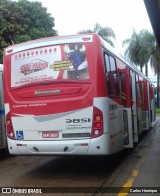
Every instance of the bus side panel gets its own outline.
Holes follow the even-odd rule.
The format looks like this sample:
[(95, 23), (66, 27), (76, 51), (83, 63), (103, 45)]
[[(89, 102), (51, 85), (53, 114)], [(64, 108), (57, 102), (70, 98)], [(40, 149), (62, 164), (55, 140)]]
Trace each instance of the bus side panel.
[[(100, 109), (103, 113), (104, 123), (104, 133), (100, 138), (92, 139), (90, 142), (88, 153), (90, 154), (94, 154), (96, 152), (97, 155), (99, 151), (100, 154), (110, 154), (115, 153), (122, 150), (124, 148), (123, 145), (124, 140), (123, 135), (123, 125), (121, 120), (120, 120), (122, 115), (121, 106), (117, 103), (113, 101), (113, 100), (106, 97), (102, 97), (100, 98), (94, 98), (94, 106), (95, 106)], [(97, 141), (97, 143), (95, 146), (95, 142)]]

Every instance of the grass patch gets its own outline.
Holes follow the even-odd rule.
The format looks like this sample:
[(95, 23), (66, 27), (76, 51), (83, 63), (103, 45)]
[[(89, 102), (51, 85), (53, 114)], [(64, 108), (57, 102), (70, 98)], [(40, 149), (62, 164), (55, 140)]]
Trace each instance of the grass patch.
[(160, 115), (160, 108), (156, 108), (156, 115)]

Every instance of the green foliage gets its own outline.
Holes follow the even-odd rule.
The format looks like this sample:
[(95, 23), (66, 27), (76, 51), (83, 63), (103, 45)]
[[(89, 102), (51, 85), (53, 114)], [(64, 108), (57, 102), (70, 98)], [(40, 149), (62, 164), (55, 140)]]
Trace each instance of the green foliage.
[(31, 37), (28, 35), (21, 35), (16, 39), (15, 40), (16, 43), (20, 43), (25, 42), (31, 40)]
[[(125, 55), (129, 58), (130, 61), (136, 65), (138, 65), (141, 67), (141, 71), (142, 71), (142, 67), (145, 66), (146, 76), (148, 76), (148, 69), (147, 65), (150, 59), (150, 64), (154, 71), (157, 75), (157, 92), (158, 92), (160, 91), (160, 87), (159, 82), (160, 84), (160, 50), (158, 45), (157, 44), (154, 34), (145, 29), (144, 29), (137, 33), (134, 30), (130, 39), (127, 39), (123, 41), (123, 46), (127, 45), (127, 47), (125, 51)], [(159, 109), (160, 105), (160, 97), (159, 93), (157, 95), (157, 106)], [(157, 112), (159, 111), (158, 109)]]
[(160, 115), (160, 108), (156, 108), (156, 115)]
[(85, 30), (82, 30), (76, 33), (80, 34), (84, 34), (93, 33), (93, 31), (89, 29)]
[(19, 7), (17, 2), (11, 2), (7, 1), (3, 3), (1, 3), (0, 8), (0, 35), (6, 43), (11, 43), (11, 39), (21, 34), (24, 34), (26, 30), (25, 21), (25, 16), (22, 7)]
[(92, 33), (96, 33), (101, 37), (108, 43), (112, 46), (114, 47), (114, 42), (113, 44), (112, 38), (115, 40), (116, 39), (114, 31), (110, 28), (108, 27), (102, 27), (100, 24), (96, 23), (94, 29), (95, 30), (89, 30), (91, 29), (79, 31), (78, 33), (83, 34)]
[(53, 29), (55, 25), (54, 22), (54, 18), (50, 16), (52, 15), (49, 13), (47, 13), (47, 8), (43, 7), (42, 6), (41, 2), (36, 2), (38, 1), (31, 2), (27, 0), (19, 0), (18, 2), (6, 0), (1, 0), (0, 3), (0, 63), (2, 63), (2, 59), (3, 49), (9, 45), (13, 43), (19, 43), (30, 40), (44, 37), (57, 35), (57, 31)]
[(23, 8), (24, 13), (25, 17), (25, 22), (27, 26), (27, 29), (28, 31), (34, 28), (44, 30), (46, 33), (51, 31), (53, 32), (52, 28), (55, 26), (54, 23), (54, 18), (50, 16), (52, 15), (48, 13), (47, 12), (47, 8), (44, 7), (43, 8), (41, 3), (36, 1), (35, 2), (31, 2), (27, 0), (19, 0), (18, 2), (19, 6)]
[(94, 32), (101, 36), (104, 40), (112, 46), (114, 47), (114, 42), (113, 44), (112, 37), (115, 41), (116, 37), (114, 31), (109, 27), (105, 26), (107, 27), (102, 27), (100, 24), (96, 23), (94, 30)]
[(145, 29), (143, 29), (138, 33), (134, 32), (136, 31), (134, 30), (132, 35), (130, 39), (127, 39), (123, 41), (123, 46), (126, 46), (127, 44), (127, 47), (125, 51), (125, 56), (127, 56), (130, 61), (136, 65), (140, 66), (142, 72), (142, 68), (144, 65), (146, 69), (146, 76), (148, 76), (148, 69), (147, 65), (152, 53), (155, 43), (155, 39), (154, 34)]

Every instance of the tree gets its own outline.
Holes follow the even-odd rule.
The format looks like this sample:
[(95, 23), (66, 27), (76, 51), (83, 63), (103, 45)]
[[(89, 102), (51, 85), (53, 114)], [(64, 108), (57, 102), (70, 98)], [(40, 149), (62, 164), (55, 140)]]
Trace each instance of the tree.
[(140, 32), (141, 46), (140, 51), (141, 49), (140, 56), (140, 66), (145, 66), (145, 75), (148, 76), (148, 63), (155, 48), (156, 42), (154, 34), (145, 29), (141, 30)]
[(145, 64), (146, 76), (148, 76), (148, 72), (147, 65), (148, 61), (151, 60), (150, 62), (151, 66), (154, 70), (154, 71), (157, 75), (157, 106), (159, 109), (160, 105), (160, 93), (159, 95), (160, 88), (160, 84), (159, 86), (160, 80), (160, 50), (158, 45), (157, 44), (155, 37), (153, 33), (146, 31), (148, 30), (142, 29), (138, 35), (134, 30), (131, 39), (128, 39), (124, 40), (123, 45), (128, 44), (128, 46), (125, 52), (125, 55), (129, 58), (131, 62), (137, 65), (140, 65), (142, 71), (142, 68)]
[[(27, 26), (28, 33), (32, 31), (31, 37), (31, 39), (33, 34), (34, 37), (34, 35), (33, 31), (34, 31), (36, 35), (37, 35), (38, 31), (44, 35), (42, 36), (54, 35), (58, 33), (52, 28), (55, 26), (54, 23), (54, 18), (50, 16), (52, 15), (49, 13), (47, 13), (47, 8), (43, 7), (41, 2), (36, 2), (38, 1), (31, 2), (27, 0), (19, 0), (18, 3), (19, 6), (23, 8), (24, 13), (25, 17), (25, 23)], [(37, 36), (35, 37), (37, 38)], [(39, 38), (39, 35), (38, 36)]]
[(140, 66), (141, 71), (142, 73), (142, 69), (145, 65), (145, 73), (147, 77), (148, 75), (148, 63), (153, 49), (152, 46), (155, 41), (153, 34), (154, 33), (151, 33), (145, 29), (143, 29), (138, 33), (134, 32), (136, 31), (134, 30), (132, 35), (130, 39), (127, 39), (123, 41), (123, 46), (128, 45), (125, 51), (125, 55), (130, 61), (136, 65)]
[(76, 33), (83, 34), (93, 33), (93, 30), (88, 29), (86, 30), (82, 30)]
[(17, 2), (3, 1), (0, 6), (0, 33), (1, 39), (5, 42), (9, 44), (12, 44), (14, 38), (17, 36), (26, 32), (25, 20), (25, 16), (22, 8), (18, 6)]
[(114, 42), (113, 44), (112, 37), (115, 41), (116, 37), (114, 32), (111, 28), (107, 27), (103, 27), (99, 25), (101, 24), (96, 23), (94, 27), (94, 30), (89, 30), (91, 29), (79, 31), (78, 33), (83, 34), (92, 33), (96, 33), (100, 36), (108, 43), (112, 46), (114, 47)]
[(36, 1), (32, 2), (31, 2), (27, 0), (19, 0), (18, 2), (6, 0), (1, 0), (0, 5), (0, 43), (1, 41), (0, 50), (0, 63), (2, 63), (2, 57), (3, 49), (9, 45), (15, 43), (19, 43), (30, 40), (44, 37), (57, 35), (57, 31), (53, 29), (55, 25), (54, 24), (54, 18), (50, 16), (52, 15), (48, 13), (47, 12), (47, 8), (43, 7), (42, 8), (42, 3)]
[(160, 50), (158, 45), (156, 43), (156, 45), (152, 52), (151, 59), (151, 65), (154, 70), (155, 73), (157, 73), (157, 108), (160, 108), (160, 100), (159, 102), (160, 96), (160, 92), (159, 94), (160, 88), (160, 84), (159, 86), (160, 80)]
[(104, 40), (112, 46), (114, 47), (114, 44), (111, 38), (117, 39), (116, 38), (114, 31), (110, 28), (108, 27), (104, 27), (100, 26), (97, 22), (94, 29), (94, 32), (101, 36)]

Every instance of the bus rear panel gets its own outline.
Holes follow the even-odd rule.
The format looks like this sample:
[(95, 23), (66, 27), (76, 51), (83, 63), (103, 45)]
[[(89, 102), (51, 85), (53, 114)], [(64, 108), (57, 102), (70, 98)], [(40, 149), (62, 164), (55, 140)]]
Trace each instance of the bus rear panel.
[[(100, 108), (99, 103), (95, 105), (99, 98), (94, 95), (95, 82), (93, 77), (94, 73), (94, 60), (98, 54), (93, 44), (93, 36), (73, 36), (66, 38), (50, 38), (26, 43), (7, 48), (5, 51), (5, 89), (5, 101), (6, 123), (9, 153), (14, 154), (56, 154), (60, 155), (71, 154), (85, 155), (90, 154), (108, 154), (110, 150), (105, 144), (109, 139), (104, 129), (103, 114), (102, 107)], [(101, 49), (100, 43), (97, 39), (97, 46)]]

